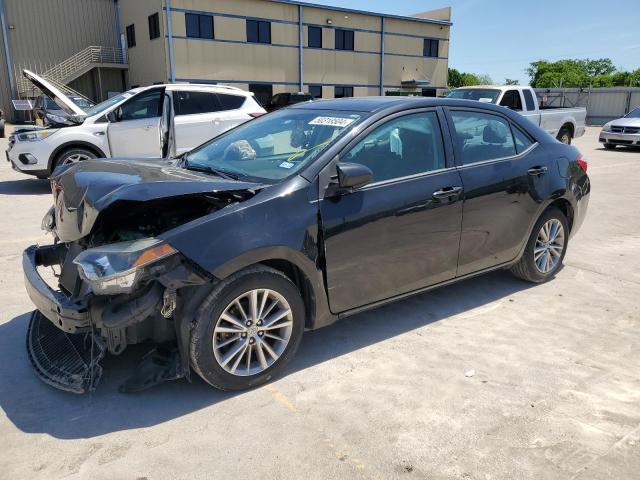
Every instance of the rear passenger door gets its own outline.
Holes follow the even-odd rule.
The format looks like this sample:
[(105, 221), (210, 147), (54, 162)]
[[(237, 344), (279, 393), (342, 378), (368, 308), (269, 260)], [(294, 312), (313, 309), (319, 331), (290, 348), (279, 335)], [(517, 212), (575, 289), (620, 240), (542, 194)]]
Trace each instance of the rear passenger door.
[(452, 163), (447, 163), (441, 125), (444, 120), (434, 109), (417, 113), (398, 115), (362, 133), (340, 157), (340, 161), (365, 165), (373, 171), (373, 183), (353, 192), (326, 193), (320, 204), (321, 222), (324, 241), (328, 294), (331, 310), (338, 313), (415, 290), (454, 278), (456, 271), (462, 210), (460, 177)]
[(449, 108), (448, 118), (453, 137), (457, 168), (460, 173), (465, 191), (458, 271), (459, 276), (484, 270), (513, 260), (519, 253), (542, 202), (550, 195), (549, 171), (553, 164), (533, 138), (506, 117), (496, 113), (471, 109), (459, 109)]
[(175, 124), (176, 150), (178, 154), (188, 151), (246, 120), (246, 115), (236, 110), (244, 103), (245, 97), (237, 95), (221, 95), (214, 92), (200, 91), (187, 89), (173, 91), (173, 98), (175, 113)]

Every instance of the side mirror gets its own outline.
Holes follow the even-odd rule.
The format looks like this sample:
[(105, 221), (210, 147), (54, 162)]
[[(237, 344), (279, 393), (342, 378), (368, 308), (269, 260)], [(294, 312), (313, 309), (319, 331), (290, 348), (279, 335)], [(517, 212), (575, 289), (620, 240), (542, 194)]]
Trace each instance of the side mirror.
[(338, 183), (340, 188), (352, 190), (360, 188), (372, 182), (373, 180), (373, 172), (367, 167), (361, 164), (353, 163), (345, 163), (337, 163)]
[(115, 122), (119, 122), (120, 120), (120, 116), (118, 112), (119, 109), (116, 109), (106, 114), (106, 117), (108, 121), (113, 123)]

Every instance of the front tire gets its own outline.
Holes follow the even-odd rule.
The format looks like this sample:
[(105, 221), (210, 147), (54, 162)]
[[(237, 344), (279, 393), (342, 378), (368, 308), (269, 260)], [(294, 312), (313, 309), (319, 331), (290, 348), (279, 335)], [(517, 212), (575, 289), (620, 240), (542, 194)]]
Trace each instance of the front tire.
[(52, 171), (56, 168), (61, 165), (65, 165), (87, 160), (97, 158), (97, 155), (92, 151), (85, 148), (77, 147), (73, 147), (65, 150), (59, 153), (56, 158), (53, 166)]
[(190, 344), (190, 356), (192, 368), (209, 384), (221, 390), (242, 390), (262, 385), (276, 376), (293, 358), (299, 346), (304, 329), (305, 317), (305, 307), (298, 288), (281, 272), (265, 266), (258, 265), (240, 271), (219, 283), (204, 300), (198, 310)]
[(535, 224), (522, 257), (511, 269), (514, 275), (524, 280), (535, 283), (542, 283), (550, 280), (561, 267), (567, 248), (569, 233), (568, 221), (565, 216), (559, 209), (552, 207), (545, 211)]

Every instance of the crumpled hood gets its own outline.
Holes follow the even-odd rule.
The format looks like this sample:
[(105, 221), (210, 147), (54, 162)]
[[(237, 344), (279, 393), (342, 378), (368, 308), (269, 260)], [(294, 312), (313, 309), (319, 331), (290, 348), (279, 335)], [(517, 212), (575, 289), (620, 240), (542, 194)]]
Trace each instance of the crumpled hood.
[(255, 191), (263, 188), (261, 184), (223, 179), (216, 176), (175, 167), (174, 162), (163, 159), (140, 160), (124, 159), (103, 159), (85, 161), (57, 170), (52, 180), (52, 188), (54, 192), (56, 217), (56, 233), (61, 241), (68, 242), (77, 240), (87, 235), (91, 230), (100, 212), (120, 201), (142, 202), (166, 198), (201, 194), (212, 195), (218, 193), (238, 191)]

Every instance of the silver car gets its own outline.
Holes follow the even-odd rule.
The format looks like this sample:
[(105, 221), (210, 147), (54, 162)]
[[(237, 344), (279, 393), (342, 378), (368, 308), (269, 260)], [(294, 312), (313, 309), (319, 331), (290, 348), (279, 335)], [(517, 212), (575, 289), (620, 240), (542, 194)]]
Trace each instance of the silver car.
[(614, 149), (617, 145), (630, 146), (640, 146), (640, 105), (623, 117), (612, 121), (604, 125), (600, 134), (599, 139), (606, 149)]

